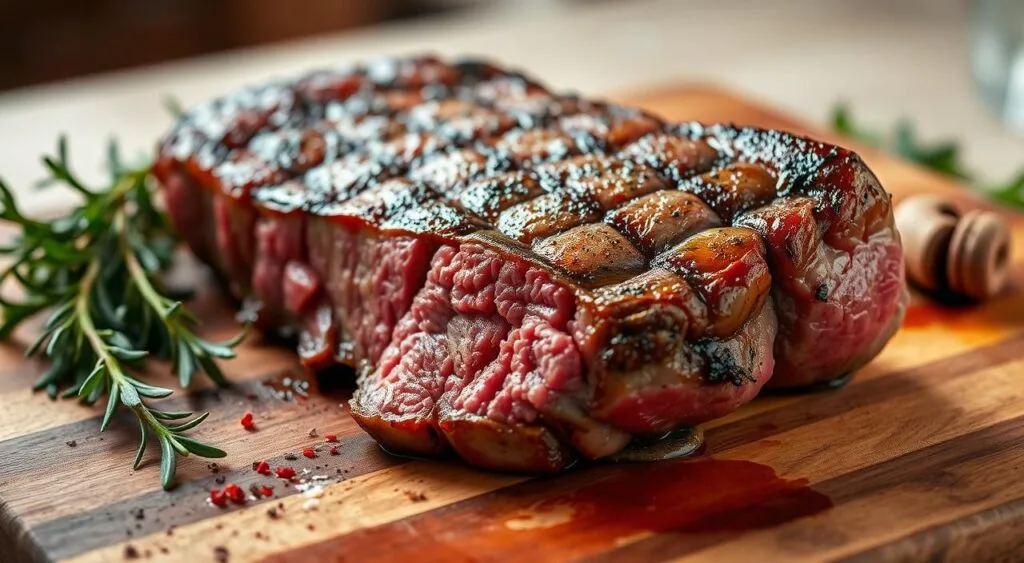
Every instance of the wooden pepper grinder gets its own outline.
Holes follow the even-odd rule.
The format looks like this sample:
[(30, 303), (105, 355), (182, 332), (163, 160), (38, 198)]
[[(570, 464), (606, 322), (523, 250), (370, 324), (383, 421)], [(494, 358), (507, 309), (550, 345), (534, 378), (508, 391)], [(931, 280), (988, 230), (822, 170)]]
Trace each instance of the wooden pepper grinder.
[(1010, 247), (1010, 230), (1005, 220), (995, 213), (978, 210), (962, 211), (951, 201), (935, 196), (915, 196), (904, 201), (895, 209), (895, 220), (902, 237), (908, 278), (923, 288), (938, 292), (948, 292), (977, 300), (983, 300), (998, 294), (1006, 284)]

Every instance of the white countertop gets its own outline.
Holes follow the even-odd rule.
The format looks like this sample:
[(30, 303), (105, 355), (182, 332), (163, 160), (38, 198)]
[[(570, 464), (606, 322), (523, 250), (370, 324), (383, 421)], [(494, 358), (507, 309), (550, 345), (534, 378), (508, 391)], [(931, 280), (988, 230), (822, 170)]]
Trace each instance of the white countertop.
[[(161, 100), (172, 94), (187, 105), (266, 78), (382, 55), (431, 51), (447, 55), (484, 55), (526, 70), (555, 87), (600, 95), (677, 81), (713, 82), (731, 87), (812, 122), (824, 122), (836, 100), (848, 101), (859, 121), (888, 126), (898, 117), (909, 116), (927, 138), (952, 137), (963, 141), (968, 162), (987, 177), (1001, 180), (1024, 166), (1024, 139), (1005, 132), (976, 96), (969, 80), (967, 16), (959, 0), (805, 0), (693, 2), (682, 0), (560, 2), (515, 0), (495, 6), (413, 21), (23, 89), (0, 94), (0, 175), (20, 193), (41, 174), (37, 157), (52, 148), (60, 131), (68, 133), (74, 160), (85, 174), (98, 171), (107, 137), (117, 136), (130, 154), (147, 152), (170, 121)], [(33, 196), (29, 208), (48, 205), (62, 196), (57, 191)]]

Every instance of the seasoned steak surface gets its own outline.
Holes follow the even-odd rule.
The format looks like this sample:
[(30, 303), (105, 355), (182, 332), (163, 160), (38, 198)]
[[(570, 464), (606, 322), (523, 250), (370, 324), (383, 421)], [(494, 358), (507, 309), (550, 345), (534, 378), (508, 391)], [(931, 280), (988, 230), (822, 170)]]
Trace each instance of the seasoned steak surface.
[(389, 450), (430, 455), (452, 449), (473, 464), (503, 469), (549, 470), (617, 452), (635, 435), (651, 435), (722, 416), (753, 397), (763, 385), (799, 386), (842, 376), (874, 357), (896, 329), (905, 303), (901, 250), (887, 193), (854, 152), (785, 133), (724, 125), (670, 124), (639, 110), (551, 92), (527, 77), (483, 63), (417, 58), (384, 61), (257, 87), (208, 103), (183, 116), (162, 142), (154, 172), (164, 185), (172, 218), (195, 252), (220, 270), (238, 296), (258, 298), (264, 327), (298, 327), (300, 357), (313, 368), (343, 362), (361, 371), (352, 413)]

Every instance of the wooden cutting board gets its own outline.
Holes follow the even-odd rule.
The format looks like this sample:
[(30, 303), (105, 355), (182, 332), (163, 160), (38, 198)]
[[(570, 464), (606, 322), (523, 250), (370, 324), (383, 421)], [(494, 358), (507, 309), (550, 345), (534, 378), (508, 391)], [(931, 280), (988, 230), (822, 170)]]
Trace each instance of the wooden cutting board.
[[(214, 466), (192, 458), (179, 462), (179, 487), (169, 493), (159, 489), (155, 451), (137, 473), (130, 470), (137, 428), (126, 415), (100, 436), (98, 410), (28, 392), (41, 365), (22, 359), (17, 345), (0, 349), (0, 561), (120, 561), (129, 558), (200, 561), (371, 561), (393, 559), (428, 561), (823, 560), (1024, 559), (1024, 283), (1024, 218), (1015, 220), (1015, 285), (1004, 297), (980, 307), (951, 311), (915, 297), (904, 326), (884, 352), (843, 389), (811, 394), (765, 396), (706, 429), (707, 453), (695, 459), (647, 464), (599, 464), (540, 479), (475, 471), (454, 462), (401, 459), (384, 454), (343, 412), (351, 383), (346, 373), (324, 374), (302, 398), (304, 377), (288, 350), (252, 341), (225, 370), (238, 386), (228, 390), (201, 389), (168, 400), (168, 409), (212, 410), (211, 418), (193, 434), (221, 446), (231, 455)], [(670, 118), (736, 122), (808, 132), (807, 128), (758, 104), (712, 88), (684, 86), (619, 97)], [(897, 199), (916, 192), (941, 192), (968, 199), (965, 189), (893, 158), (866, 149), (866, 160)], [(274, 497), (224, 509), (206, 504), (208, 490), (222, 482), (274, 486)], [(198, 308), (208, 335), (231, 334), (231, 306), (213, 290), (200, 294)], [(317, 487), (304, 493), (251, 470), (255, 460), (294, 467)], [(255, 414), (257, 430), (248, 433), (237, 422), (246, 411)], [(321, 445), (326, 434), (337, 434), (336, 455)], [(312, 446), (320, 447), (314, 459), (290, 455)], [(154, 373), (153, 379), (174, 385), (166, 373)]]

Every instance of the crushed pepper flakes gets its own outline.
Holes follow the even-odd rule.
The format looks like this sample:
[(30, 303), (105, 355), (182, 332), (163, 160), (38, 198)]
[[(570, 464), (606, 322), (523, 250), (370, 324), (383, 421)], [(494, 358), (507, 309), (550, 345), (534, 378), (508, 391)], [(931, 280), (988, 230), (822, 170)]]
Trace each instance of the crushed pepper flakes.
[(418, 491), (407, 490), (403, 493), (413, 502), (423, 502), (428, 500), (426, 495), (422, 492)]
[(223, 491), (216, 489), (210, 490), (209, 498), (210, 502), (214, 505), (220, 507), (224, 507), (227, 503), (227, 497)]
[(239, 486), (233, 483), (230, 483), (225, 486), (224, 493), (230, 501), (236, 504), (244, 504), (246, 500), (245, 493)]
[(246, 412), (243, 416), (240, 421), (241, 426), (245, 429), (250, 431), (255, 430), (255, 424), (253, 418), (253, 414), (250, 412)]

